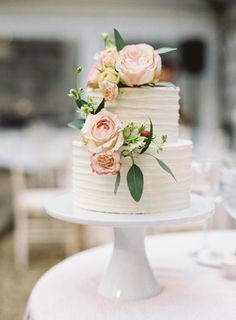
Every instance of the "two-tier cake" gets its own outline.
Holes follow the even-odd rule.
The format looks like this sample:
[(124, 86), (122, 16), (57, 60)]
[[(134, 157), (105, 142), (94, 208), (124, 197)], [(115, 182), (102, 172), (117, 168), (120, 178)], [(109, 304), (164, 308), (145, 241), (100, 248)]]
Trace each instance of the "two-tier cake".
[[(169, 48), (154, 50), (151, 46), (144, 44), (125, 46), (124, 42), (119, 33), (115, 30), (114, 40), (107, 35), (104, 35), (106, 49), (97, 55), (97, 60), (90, 73), (87, 85), (90, 89), (85, 100), (82, 88), (70, 90), (70, 96), (74, 97), (82, 117), (74, 120), (71, 125), (81, 130), (78, 139), (73, 142), (73, 167), (72, 171), (73, 189), (73, 204), (75, 212), (79, 212), (80, 208), (110, 213), (158, 213), (186, 209), (190, 204), (191, 162), (191, 141), (179, 140), (179, 89), (171, 84), (157, 82), (161, 71), (161, 54), (173, 50)], [(82, 72), (80, 67), (78, 73)]]

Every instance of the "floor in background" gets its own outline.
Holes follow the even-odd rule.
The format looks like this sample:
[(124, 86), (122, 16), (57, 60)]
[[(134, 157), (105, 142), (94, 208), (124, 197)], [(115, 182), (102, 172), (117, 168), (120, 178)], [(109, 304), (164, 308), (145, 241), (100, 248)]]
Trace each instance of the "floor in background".
[(14, 267), (13, 250), (13, 235), (12, 232), (0, 237), (0, 320), (22, 320), (25, 307), (32, 288), (37, 281), (41, 276), (44, 273), (50, 268), (64, 258), (64, 254), (61, 247), (54, 245), (36, 246), (31, 248), (31, 253), (30, 266), (28, 271), (23, 273), (16, 272)]

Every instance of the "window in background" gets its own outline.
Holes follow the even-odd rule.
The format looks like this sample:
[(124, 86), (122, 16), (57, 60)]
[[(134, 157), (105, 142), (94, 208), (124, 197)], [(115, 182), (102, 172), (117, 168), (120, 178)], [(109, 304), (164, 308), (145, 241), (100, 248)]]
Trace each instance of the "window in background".
[(71, 118), (72, 109), (70, 106), (71, 101), (66, 97), (66, 93), (72, 85), (71, 81), (75, 66), (75, 56), (76, 50), (75, 46), (71, 43), (53, 40), (43, 41), (45, 40), (14, 40), (0, 39), (0, 75), (1, 79), (0, 84), (0, 126), (9, 127), (21, 127), (30, 123), (28, 122), (37, 120), (51, 123), (55, 125), (65, 125)]

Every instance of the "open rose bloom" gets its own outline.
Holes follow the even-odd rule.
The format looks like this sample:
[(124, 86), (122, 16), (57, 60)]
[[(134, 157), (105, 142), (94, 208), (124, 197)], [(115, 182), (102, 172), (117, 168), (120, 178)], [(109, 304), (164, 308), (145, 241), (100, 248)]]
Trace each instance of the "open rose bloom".
[(127, 45), (119, 52), (116, 64), (116, 68), (119, 74), (122, 83), (126, 85), (131, 87), (135, 86), (139, 86), (145, 84), (157, 82), (161, 71), (161, 59), (159, 55), (150, 45), (144, 44), (139, 44), (135, 45)]
[(116, 151), (122, 146), (123, 142), (123, 136), (121, 127), (121, 123), (117, 116), (106, 110), (102, 109), (99, 113), (95, 114), (96, 115), (91, 114), (88, 116), (81, 132), (81, 137), (90, 152), (100, 153), (101, 152), (112, 151)]
[(109, 152), (96, 153), (92, 154), (91, 159), (91, 167), (93, 171), (97, 174), (101, 175), (110, 174), (116, 175), (120, 170), (121, 166), (121, 160), (119, 152), (115, 151), (107, 151)]

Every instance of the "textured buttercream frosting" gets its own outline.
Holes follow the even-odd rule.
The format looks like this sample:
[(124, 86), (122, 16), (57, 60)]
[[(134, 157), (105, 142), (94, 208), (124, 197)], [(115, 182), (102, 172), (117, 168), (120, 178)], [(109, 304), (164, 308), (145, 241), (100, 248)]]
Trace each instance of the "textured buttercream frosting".
[[(179, 88), (155, 87), (149, 87), (145, 86), (140, 88), (121, 88), (117, 99), (111, 104), (106, 103), (106, 109), (118, 115), (119, 118), (123, 121), (132, 121), (142, 123), (145, 121), (149, 122), (149, 118), (152, 120), (154, 133), (158, 138), (162, 135), (168, 135), (168, 142), (177, 142), (179, 133), (179, 127), (178, 123), (179, 117)], [(92, 90), (87, 94), (101, 99), (102, 97), (100, 90)]]
[[(90, 154), (82, 143), (78, 141), (73, 141), (73, 194), (74, 210), (79, 212), (79, 208), (104, 212), (125, 213), (154, 213), (185, 209), (189, 206), (190, 197), (191, 169), (191, 141), (180, 140), (176, 143), (170, 144), (157, 156), (166, 163), (170, 167), (176, 178), (176, 182), (168, 173), (161, 169), (154, 158), (144, 154), (140, 156), (136, 162), (143, 171), (144, 179), (144, 189), (142, 197), (138, 203), (133, 200), (130, 194), (127, 186), (126, 177), (127, 172), (131, 164), (128, 158), (122, 160), (121, 179), (120, 185), (116, 196), (114, 192), (115, 175), (97, 175), (92, 172), (90, 165)], [(156, 155), (155, 149), (150, 148), (149, 152)]]

